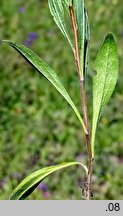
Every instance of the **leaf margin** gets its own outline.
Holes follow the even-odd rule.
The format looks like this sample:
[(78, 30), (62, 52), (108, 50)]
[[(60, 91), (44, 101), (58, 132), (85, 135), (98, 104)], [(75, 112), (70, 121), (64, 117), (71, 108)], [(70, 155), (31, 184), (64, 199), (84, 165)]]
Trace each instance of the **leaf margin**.
[[(64, 11), (64, 7), (67, 8), (67, 4), (65, 0), (63, 0), (63, 3), (62, 0), (48, 0), (49, 9), (51, 14), (52, 15), (55, 22), (58, 27), (61, 31), (64, 36), (68, 41), (69, 45), (70, 45), (73, 52), (74, 54), (74, 46), (71, 39), (70, 35), (67, 29), (67, 24), (66, 26)], [(60, 9), (59, 11), (56, 9)]]
[[(97, 128), (97, 124), (99, 119), (101, 116), (103, 110), (105, 106), (108, 102), (111, 97), (112, 94), (114, 90), (118, 79), (119, 65), (119, 60), (117, 46), (115, 39), (112, 33), (108, 33), (105, 38), (99, 50), (95, 61), (94, 68), (95, 69), (97, 73), (93, 78), (93, 115), (92, 122), (91, 138), (92, 156), (94, 157), (95, 138)], [(108, 54), (108, 59), (110, 62), (110, 56), (111, 58), (114, 54), (115, 56), (115, 74), (115, 80), (113, 80), (112, 89), (111, 91), (110, 89), (109, 97), (108, 95), (107, 100), (104, 100), (103, 96), (105, 95), (105, 91), (106, 81), (107, 83), (106, 79), (107, 75), (106, 74), (105, 81), (101, 98), (100, 103), (100, 106), (98, 112), (97, 116), (95, 118), (95, 114), (94, 109), (95, 111), (97, 106), (96, 104), (94, 101), (94, 89), (96, 81), (97, 76), (99, 72), (97, 72), (98, 58), (100, 58), (100, 54), (104, 48), (104, 47), (108, 41), (109, 39), (110, 44), (108, 44), (109, 48), (109, 53), (110, 51), (111, 42), (113, 45), (114, 53), (112, 53), (112, 56)], [(107, 65), (109, 64), (108, 62)], [(103, 104), (101, 104), (102, 103), (103, 101)], [(95, 103), (95, 106), (94, 104)]]
[[(36, 54), (30, 49), (25, 46), (20, 44), (14, 43), (8, 40), (2, 40), (2, 42), (7, 44), (16, 50), (21, 56), (25, 58), (26, 61), (30, 64), (41, 74), (49, 81), (66, 100), (71, 107), (78, 118), (83, 128), (85, 134), (87, 134), (88, 133), (86, 127), (82, 118), (79, 112), (71, 98), (63, 85), (60, 80), (58, 76), (50, 66)], [(40, 69), (35, 66), (34, 65), (26, 56), (25, 53), (24, 55), (21, 49), (23, 48), (27, 51), (25, 52), (29, 51), (32, 54), (45, 65), (45, 69), (47, 68), (53, 73), (50, 75), (50, 79), (46, 74), (46, 71), (44, 76), (44, 73)], [(56, 82), (60, 82), (58, 83), (62, 86), (62, 90), (64, 91), (64, 94), (62, 93), (61, 92), (57, 86), (56, 87)], [(53, 80), (52, 82), (51, 78), (52, 76)], [(55, 80), (54, 78), (55, 76)]]
[[(39, 185), (44, 179), (45, 178), (51, 174), (62, 169), (75, 165), (79, 165), (84, 168), (84, 169), (86, 173), (87, 176), (88, 171), (87, 167), (81, 163), (79, 162), (68, 162), (64, 163), (66, 162), (62, 163), (58, 165), (51, 166), (43, 168), (34, 172), (28, 176), (23, 180), (21, 182), (14, 190), (10, 196), (9, 200), (21, 200), (25, 199), (34, 191), (38, 184)], [(29, 181), (30, 183), (32, 178), (34, 182), (34, 177), (35, 179), (37, 174), (37, 180), (35, 180), (35, 183), (31, 183), (31, 184), (32, 185), (28, 186), (28, 189), (25, 189), (25, 185), (27, 186), (27, 181), (28, 183), (29, 184)], [(48, 168), (49, 169), (51, 170), (51, 171), (46, 171), (49, 173), (44, 173), (42, 177), (40, 177), (41, 173), (39, 173), (46, 169)], [(31, 192), (28, 193), (28, 191), (29, 191)], [(53, 170), (52, 170), (51, 169), (55, 169)], [(32, 187), (32, 191), (31, 189)], [(26, 195), (27, 192), (27, 196)]]

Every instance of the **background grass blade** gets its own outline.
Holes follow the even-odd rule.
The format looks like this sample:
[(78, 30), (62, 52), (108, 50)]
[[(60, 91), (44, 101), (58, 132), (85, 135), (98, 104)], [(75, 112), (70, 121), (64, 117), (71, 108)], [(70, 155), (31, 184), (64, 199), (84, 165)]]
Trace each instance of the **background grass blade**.
[(93, 157), (94, 155), (94, 148), (95, 136), (97, 125), (98, 120), (101, 115), (104, 108), (104, 107), (109, 100), (112, 94), (116, 84), (118, 77), (118, 75), (119, 63), (117, 50), (116, 43), (112, 34), (108, 34), (106, 37), (104, 42), (97, 56), (94, 69), (96, 70), (97, 74), (93, 79), (93, 113), (92, 132), (92, 140), (91, 145), (92, 143), (92, 147)]
[(67, 29), (66, 21), (65, 20), (64, 9), (63, 4), (67, 9), (67, 4), (66, 0), (48, 0), (49, 8), (52, 15), (54, 19), (54, 20), (61, 31), (65, 37), (68, 41), (73, 51), (74, 51), (74, 47), (70, 37), (69, 33)]
[(34, 190), (42, 180), (51, 174), (61, 169), (66, 168), (70, 166), (76, 165), (80, 165), (85, 169), (86, 173), (88, 172), (87, 167), (82, 164), (78, 162), (69, 162), (67, 163), (63, 163), (58, 165), (46, 167), (39, 170), (33, 173), (24, 179), (16, 188), (13, 192), (10, 197), (10, 200), (23, 200), (27, 198)]
[(49, 80), (58, 91), (66, 100), (72, 108), (77, 116), (79, 120), (80, 121), (85, 133), (87, 133), (84, 123), (80, 114), (72, 100), (68, 94), (66, 90), (63, 85), (59, 79), (59, 78), (52, 68), (45, 62), (40, 58), (31, 50), (23, 45), (19, 45), (11, 42), (12, 41), (8, 41), (4, 40), (3, 42), (7, 43), (8, 44), (20, 53), (31, 65)]

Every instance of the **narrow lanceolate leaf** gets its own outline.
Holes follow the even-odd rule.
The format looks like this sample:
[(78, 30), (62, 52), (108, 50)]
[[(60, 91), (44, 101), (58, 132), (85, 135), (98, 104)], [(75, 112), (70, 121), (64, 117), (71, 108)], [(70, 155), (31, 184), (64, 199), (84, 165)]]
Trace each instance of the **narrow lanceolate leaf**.
[(104, 108), (104, 107), (109, 100), (112, 94), (116, 84), (118, 77), (119, 62), (118, 57), (117, 49), (116, 44), (114, 38), (112, 34), (108, 34), (105, 39), (104, 43), (103, 43), (101, 48), (97, 56), (94, 69), (95, 69), (97, 73), (95, 77), (94, 75), (93, 82), (93, 113), (92, 132), (92, 140), (91, 140), (93, 156), (94, 156), (94, 148), (95, 136), (97, 125), (98, 120), (101, 115)]
[(26, 60), (28, 62), (40, 73), (46, 77), (58, 91), (66, 100), (72, 108), (77, 116), (79, 120), (80, 121), (85, 133), (87, 133), (87, 131), (81, 116), (75, 105), (67, 92), (63, 85), (59, 79), (59, 78), (52, 68), (45, 62), (39, 57), (31, 50), (23, 45), (19, 45), (11, 42), (9, 41), (4, 40), (3, 42), (7, 43), (8, 44), (20, 53)]
[(80, 51), (81, 53), (79, 54), (83, 55), (85, 54), (81, 51), (84, 51), (85, 33), (85, 17), (84, 4), (84, 0), (81, 0), (77, 1), (79, 0), (74, 0), (74, 8), (76, 16), (77, 25), (78, 29), (79, 45)]
[(16, 188), (13, 192), (10, 197), (10, 200), (23, 200), (27, 198), (34, 190), (39, 184), (42, 180), (51, 174), (61, 169), (66, 168), (70, 166), (77, 165), (81, 165), (85, 170), (87, 175), (88, 170), (87, 167), (82, 164), (78, 162), (69, 162), (67, 163), (63, 163), (58, 165), (46, 167), (39, 170), (33, 173), (24, 179)]
[(83, 72), (84, 70), (85, 85), (86, 83), (87, 75), (88, 71), (88, 67), (89, 55), (90, 41), (90, 28), (88, 16), (86, 9), (85, 10), (85, 38), (84, 53), (84, 67)]
[(54, 19), (54, 20), (61, 31), (65, 37), (68, 41), (73, 51), (74, 51), (74, 47), (72, 43), (72, 41), (70, 37), (69, 33), (67, 29), (66, 21), (65, 20), (64, 9), (63, 5), (64, 6), (67, 8), (67, 1), (65, 0), (48, 0), (49, 8), (52, 15)]
[(73, 3), (74, 10), (76, 17), (77, 26), (78, 30), (78, 37), (79, 47), (80, 61), (81, 73), (81, 77), (86, 76), (87, 70), (87, 66), (89, 50), (90, 36), (90, 31), (89, 22), (86, 9), (85, 10), (85, 5), (84, 0), (74, 0)]

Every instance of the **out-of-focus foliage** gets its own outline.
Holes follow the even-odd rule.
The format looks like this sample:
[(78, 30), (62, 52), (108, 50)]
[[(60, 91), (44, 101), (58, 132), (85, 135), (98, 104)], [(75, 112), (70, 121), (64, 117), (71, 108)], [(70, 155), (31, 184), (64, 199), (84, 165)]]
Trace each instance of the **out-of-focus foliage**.
[[(5, 46), (1, 46), (0, 49), (0, 142), (0, 199), (8, 199), (13, 190), (24, 177), (43, 166), (47, 166), (60, 163), (64, 161), (81, 160), (85, 163), (85, 154), (86, 150), (85, 146), (84, 135), (81, 130), (79, 123), (75, 116), (65, 102), (45, 79), (38, 74), (17, 54), (11, 49)], [(88, 93), (88, 97), (89, 117), (92, 118), (92, 75), (93, 77), (92, 67), (99, 47), (107, 32), (113, 32), (117, 38), (120, 58), (120, 73), (117, 86), (112, 98), (109, 103), (104, 112), (99, 125), (96, 140), (95, 157), (93, 179), (93, 187), (94, 199), (123, 199), (123, 164), (123, 134), (122, 130), (123, 120), (123, 32), (123, 0), (102, 0), (96, 1), (88, 0), (87, 5), (91, 29), (91, 61), (87, 87)], [(47, 1), (37, 0), (31, 0), (27, 1), (21, 0), (18, 1), (12, 0), (7, 1), (1, 0), (0, 13), (0, 39), (7, 39), (24, 44), (29, 46), (55, 69), (72, 97), (81, 112), (79, 97), (79, 88), (77, 75), (71, 50), (52, 18), (49, 11)], [(81, 188), (78, 186), (82, 183), (81, 169), (71, 168), (55, 174), (44, 181), (28, 199), (81, 199)]]

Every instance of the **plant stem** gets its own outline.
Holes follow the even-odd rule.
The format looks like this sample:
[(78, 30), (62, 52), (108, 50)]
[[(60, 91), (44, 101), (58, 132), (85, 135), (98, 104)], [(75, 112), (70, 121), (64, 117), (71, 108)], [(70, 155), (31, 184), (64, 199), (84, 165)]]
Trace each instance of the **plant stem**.
[(86, 176), (84, 192), (84, 199), (88, 200), (90, 199), (92, 183), (91, 178), (92, 180), (92, 153), (90, 139), (90, 134), (89, 123), (88, 119), (87, 110), (85, 94), (84, 83), (84, 79), (83, 75), (81, 76), (80, 58), (79, 53), (78, 35), (77, 25), (76, 23), (76, 19), (74, 14), (74, 10), (72, 6), (73, 5), (69, 5), (69, 9), (71, 21), (74, 35), (75, 53), (74, 52), (77, 67), (78, 75), (80, 83), (81, 98), (82, 108), (84, 119), (85, 126), (87, 130), (87, 134), (85, 134), (86, 138), (86, 145), (88, 157), (88, 175)]

